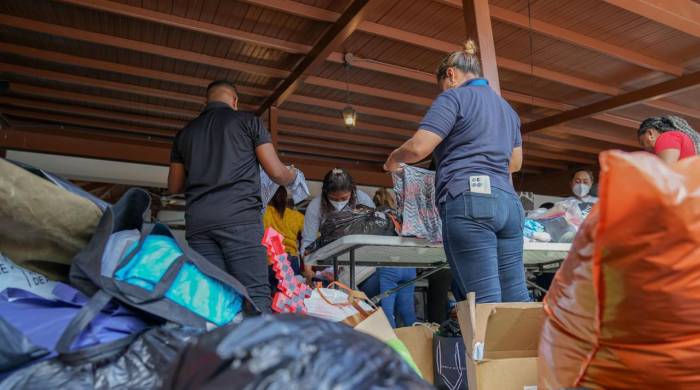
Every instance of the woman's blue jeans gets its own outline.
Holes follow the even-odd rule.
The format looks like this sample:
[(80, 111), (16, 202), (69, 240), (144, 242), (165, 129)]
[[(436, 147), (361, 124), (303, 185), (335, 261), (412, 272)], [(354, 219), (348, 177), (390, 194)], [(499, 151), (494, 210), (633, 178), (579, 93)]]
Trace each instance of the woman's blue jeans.
[[(416, 268), (391, 268), (377, 268), (376, 272), (365, 281), (359, 285), (359, 289), (364, 292), (370, 298), (395, 288), (401, 284), (412, 280), (416, 278)], [(393, 328), (396, 328), (396, 316), (397, 314), (404, 326), (410, 326), (417, 321), (416, 316), (414, 297), (415, 283), (401, 289), (397, 292), (381, 300), (381, 306)]]
[[(381, 300), (381, 306), (393, 328), (397, 327), (395, 315), (399, 317), (404, 326), (412, 326), (416, 321), (416, 315), (414, 298), (415, 284), (412, 284), (401, 289), (397, 292)], [(379, 276), (380, 294), (397, 287), (401, 284), (412, 280), (416, 278), (416, 268), (379, 268), (377, 272)]]
[(523, 231), (524, 213), (521, 202), (515, 194), (492, 187), (492, 194), (481, 194), (468, 192), (442, 202), (440, 209), (443, 226), (443, 245), (455, 280), (464, 293), (475, 292), (477, 303), (518, 302), (531, 301), (527, 290), (523, 262)]

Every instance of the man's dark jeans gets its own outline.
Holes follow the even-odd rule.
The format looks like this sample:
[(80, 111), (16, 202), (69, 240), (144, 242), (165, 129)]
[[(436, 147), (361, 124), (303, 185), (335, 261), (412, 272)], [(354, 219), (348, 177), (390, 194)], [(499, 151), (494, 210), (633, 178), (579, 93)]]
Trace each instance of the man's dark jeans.
[(268, 276), (266, 250), (262, 245), (263, 227), (261, 223), (231, 226), (194, 234), (188, 235), (187, 240), (191, 248), (198, 252), (208, 260), (240, 281), (247, 289), (249, 296), (260, 310), (266, 313), (271, 311), (271, 291)]

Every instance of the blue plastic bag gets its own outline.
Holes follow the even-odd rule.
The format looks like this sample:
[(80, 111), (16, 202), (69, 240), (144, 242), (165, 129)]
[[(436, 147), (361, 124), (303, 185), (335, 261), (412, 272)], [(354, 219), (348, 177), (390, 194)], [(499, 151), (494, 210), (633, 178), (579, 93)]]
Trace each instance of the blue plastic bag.
[[(188, 260), (182, 267), (165, 296), (172, 301), (184, 307), (218, 326), (231, 322), (241, 312), (243, 299), (237, 292), (203, 273)], [(175, 241), (170, 237), (159, 235), (151, 235), (146, 238), (140, 251), (125, 265), (114, 274), (115, 279), (152, 291), (170, 267), (183, 253)], [(136, 248), (137, 242), (125, 252), (125, 258)]]

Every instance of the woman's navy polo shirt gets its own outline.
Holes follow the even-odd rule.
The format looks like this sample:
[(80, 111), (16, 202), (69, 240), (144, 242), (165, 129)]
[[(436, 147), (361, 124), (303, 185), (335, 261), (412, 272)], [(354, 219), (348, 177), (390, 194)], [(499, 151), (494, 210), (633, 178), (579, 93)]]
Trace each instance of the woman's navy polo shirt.
[(434, 152), (437, 163), (436, 184), (437, 198), (439, 202), (445, 201), (448, 195), (454, 197), (469, 190), (469, 176), (489, 175), (492, 187), (515, 193), (510, 180), (509, 166), (513, 149), (522, 145), (519, 116), (506, 101), (492, 90), (484, 78), (470, 80), (459, 87), (447, 90), (438, 96), (423, 119), (419, 128), (436, 134), (444, 139)]

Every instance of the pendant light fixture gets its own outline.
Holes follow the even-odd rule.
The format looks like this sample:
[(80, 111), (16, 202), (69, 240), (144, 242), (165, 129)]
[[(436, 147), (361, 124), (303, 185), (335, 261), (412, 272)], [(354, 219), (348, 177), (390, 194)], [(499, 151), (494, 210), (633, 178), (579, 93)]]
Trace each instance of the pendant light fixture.
[(350, 104), (349, 74), (350, 66), (350, 62), (347, 53), (344, 57), (344, 62), (346, 81), (346, 102), (347, 106), (342, 110), (343, 121), (346, 127), (351, 130), (356, 127), (357, 119), (357, 114), (353, 107)]

